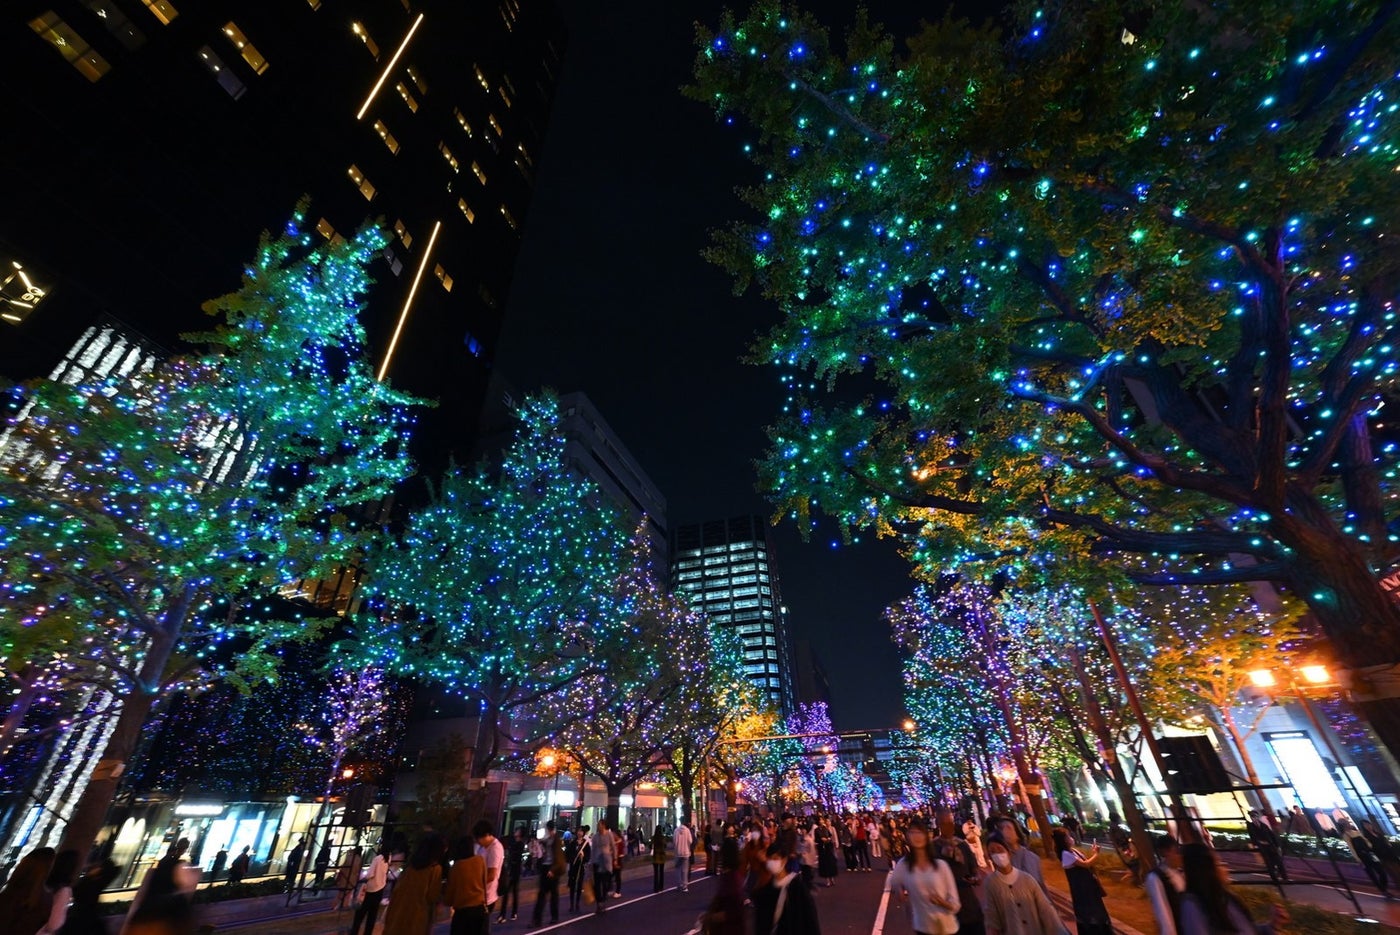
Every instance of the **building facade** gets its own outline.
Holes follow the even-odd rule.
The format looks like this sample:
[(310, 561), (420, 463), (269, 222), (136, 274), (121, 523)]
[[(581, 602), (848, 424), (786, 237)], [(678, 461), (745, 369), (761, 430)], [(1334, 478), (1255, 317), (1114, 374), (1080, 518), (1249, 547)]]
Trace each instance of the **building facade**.
[(744, 673), (760, 687), (785, 717), (795, 710), (793, 654), (787, 609), (782, 600), (774, 552), (763, 516), (747, 515), (677, 527), (673, 531), (671, 554), (671, 587), (690, 596), (694, 607), (706, 614), (713, 625), (736, 628), (744, 644)]
[(14, 132), (0, 154), (6, 211), (0, 212), (0, 373), (17, 378), (44, 374), (101, 313), (114, 316), (161, 345), (175, 347), (179, 334), (202, 328), (201, 302), (233, 290), (260, 232), (284, 224), (303, 195), (312, 199), (306, 224), (327, 239), (347, 236), (368, 220), (379, 219), (393, 239), (376, 265), (365, 324), (375, 370), (401, 387), (442, 401), (421, 419), (422, 457), (433, 468), (451, 452), (469, 452), (495, 349), (564, 46), (562, 22), (551, 4), (498, 0), (294, 0), (254, 5), (230, 0), (19, 0), (0, 13), (0, 83)]

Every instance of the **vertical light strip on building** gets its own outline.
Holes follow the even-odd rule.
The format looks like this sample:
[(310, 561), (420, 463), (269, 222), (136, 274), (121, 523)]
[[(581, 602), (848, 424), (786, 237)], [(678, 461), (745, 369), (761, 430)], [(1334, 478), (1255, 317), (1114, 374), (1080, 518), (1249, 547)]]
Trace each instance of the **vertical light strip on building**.
[(383, 381), (389, 367), (423, 275), (430, 258), (441, 227), (441, 221), (437, 221), (435, 225), (429, 241), (423, 253), (419, 268), (415, 276), (384, 358), (376, 378), (377, 381)]
[(356, 116), (357, 121), (362, 118), (390, 75), (407, 46), (424, 19), (424, 14), (420, 13), (412, 25), (381, 75), (370, 92)]

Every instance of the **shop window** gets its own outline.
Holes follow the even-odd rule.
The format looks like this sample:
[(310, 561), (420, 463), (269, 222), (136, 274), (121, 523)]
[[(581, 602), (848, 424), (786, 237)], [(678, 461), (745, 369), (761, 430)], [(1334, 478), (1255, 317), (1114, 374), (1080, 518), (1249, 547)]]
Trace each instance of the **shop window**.
[(268, 68), (268, 63), (233, 21), (229, 21), (223, 28), (224, 33), (239, 51), (246, 63), (259, 75), (263, 74)]

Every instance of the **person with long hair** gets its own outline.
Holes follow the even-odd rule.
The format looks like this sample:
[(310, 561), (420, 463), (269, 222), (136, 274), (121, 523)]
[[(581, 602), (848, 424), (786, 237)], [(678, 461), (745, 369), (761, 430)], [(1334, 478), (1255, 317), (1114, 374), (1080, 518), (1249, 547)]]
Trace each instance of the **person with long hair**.
[(42, 846), (30, 852), (21, 859), (0, 892), (0, 920), (4, 920), (8, 930), (23, 935), (34, 935), (48, 920), (51, 909), (51, 894), (45, 885), (55, 862), (55, 849)]
[(444, 891), (443, 902), (452, 910), (451, 935), (486, 935), (489, 931), (489, 916), (486, 906), (486, 866), (484, 857), (475, 853), (475, 841), (469, 837), (463, 837), (457, 844), (452, 865)]
[(653, 880), (653, 893), (660, 893), (664, 887), (665, 866), (667, 857), (667, 839), (662, 825), (658, 823), (654, 831), (651, 841), (651, 855), (654, 873)]
[(957, 913), (961, 905), (956, 880), (947, 862), (936, 855), (928, 829), (922, 821), (913, 821), (905, 831), (908, 851), (894, 866), (890, 882), (891, 891), (907, 899), (912, 928), (919, 935), (950, 935), (959, 931)]
[(80, 865), (79, 853), (73, 849), (66, 849), (57, 853), (46, 881), (45, 886), (48, 892), (51, 909), (47, 920), (38, 930), (38, 935), (55, 935), (64, 926), (73, 892), (72, 887)]
[(419, 841), (412, 857), (396, 883), (385, 917), (384, 935), (428, 935), (434, 923), (437, 908), (442, 898), (442, 859), (446, 851), (445, 841), (440, 835), (433, 833), (425, 836)]
[(108, 935), (109, 931), (106, 922), (108, 916), (100, 911), (99, 901), (102, 893), (119, 875), (119, 868), (107, 858), (100, 863), (89, 866), (73, 886), (72, 903), (68, 911), (64, 925), (59, 931), (59, 935)]
[(1275, 905), (1270, 923), (1255, 923), (1243, 903), (1231, 890), (1228, 884), (1228, 868), (1217, 860), (1213, 851), (1202, 843), (1189, 843), (1181, 846), (1182, 867), (1185, 880), (1185, 889), (1180, 902), (1180, 935), (1272, 935), (1289, 920), (1281, 906)]
[(1112, 935), (1112, 924), (1106, 907), (1103, 901), (1104, 890), (1092, 867), (1099, 855), (1099, 846), (1095, 844), (1088, 855), (1074, 847), (1075, 843), (1067, 828), (1057, 827), (1052, 832), (1054, 844), (1068, 883), (1078, 931), (1082, 935)]

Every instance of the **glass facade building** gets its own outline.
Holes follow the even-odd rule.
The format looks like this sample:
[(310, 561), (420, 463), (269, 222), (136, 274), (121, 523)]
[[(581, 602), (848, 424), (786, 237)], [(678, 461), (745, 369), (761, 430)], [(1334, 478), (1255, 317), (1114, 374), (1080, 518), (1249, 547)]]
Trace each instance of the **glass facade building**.
[(744, 672), (762, 689), (785, 716), (794, 711), (793, 656), (786, 607), (782, 601), (776, 565), (767, 526), (762, 516), (747, 515), (675, 528), (672, 545), (671, 582), (674, 590), (690, 595), (694, 606), (705, 613), (713, 625), (735, 627), (744, 642)]

